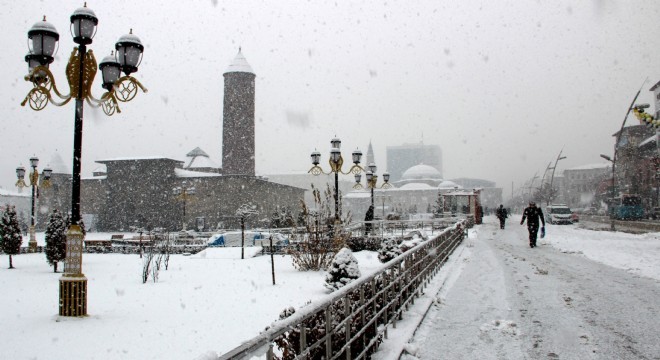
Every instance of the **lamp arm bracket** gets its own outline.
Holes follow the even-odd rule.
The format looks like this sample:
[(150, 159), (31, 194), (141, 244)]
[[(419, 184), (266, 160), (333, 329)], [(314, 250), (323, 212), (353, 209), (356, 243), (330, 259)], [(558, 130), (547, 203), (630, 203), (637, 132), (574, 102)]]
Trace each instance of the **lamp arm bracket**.
[(139, 88), (143, 93), (147, 93), (148, 91), (138, 80), (131, 76), (124, 76), (116, 80), (113, 86), (113, 90), (116, 96), (116, 99), (122, 102), (127, 102), (133, 100), (137, 94)]
[(24, 77), (25, 80), (32, 82), (35, 88), (42, 88), (49, 92), (53, 91), (60, 99), (66, 100), (71, 97), (71, 93), (65, 95), (60, 92), (56, 85), (54, 76), (48, 67), (40, 65), (34, 68), (29, 74)]
[(48, 103), (49, 102), (53, 103), (56, 106), (63, 106), (69, 102), (73, 98), (69, 97), (62, 102), (58, 102), (54, 100), (50, 92), (46, 87), (42, 86), (37, 86), (30, 91), (27, 95), (25, 99), (21, 102), (21, 106), (25, 106), (25, 104), (29, 102), (30, 107), (34, 110), (37, 111), (43, 110)]
[(365, 170), (360, 166), (356, 164), (354, 164), (349, 170), (349, 171), (344, 173), (344, 172), (341, 171), (341, 168), (339, 169), (341, 173), (345, 175), (354, 174), (360, 174), (360, 173)]
[(327, 173), (323, 171), (323, 170), (320, 166), (316, 165), (315, 165), (307, 172), (314, 175), (319, 175), (323, 174), (327, 175), (331, 173), (332, 172)]

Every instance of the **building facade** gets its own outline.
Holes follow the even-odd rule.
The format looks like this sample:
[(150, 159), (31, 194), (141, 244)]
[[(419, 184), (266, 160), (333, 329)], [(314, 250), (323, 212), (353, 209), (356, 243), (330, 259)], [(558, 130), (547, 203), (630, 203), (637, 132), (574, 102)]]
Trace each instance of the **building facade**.
[(387, 169), (390, 174), (390, 181), (395, 182), (401, 180), (405, 171), (411, 167), (421, 164), (431, 166), (437, 170), (442, 177), (442, 151), (438, 145), (428, 145), (421, 143), (416, 144), (406, 144), (398, 146), (386, 146), (387, 164)]

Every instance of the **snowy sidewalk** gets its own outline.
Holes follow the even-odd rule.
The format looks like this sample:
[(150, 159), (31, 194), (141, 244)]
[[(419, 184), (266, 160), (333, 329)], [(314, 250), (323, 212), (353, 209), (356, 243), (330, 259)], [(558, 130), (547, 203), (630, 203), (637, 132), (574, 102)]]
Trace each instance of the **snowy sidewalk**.
[(538, 242), (539, 248), (529, 249), (526, 227), (518, 225), (519, 215), (509, 219), (506, 230), (500, 230), (493, 217), (485, 217), (485, 224), (470, 230), (470, 235), (431, 284), (413, 310), (407, 313), (397, 329), (391, 330), (375, 359), (397, 359), (401, 349), (407, 349), (403, 359), (510, 359), (546, 358), (555, 359), (652, 358), (660, 353), (660, 346), (654, 336), (658, 333), (657, 314), (660, 310), (657, 305), (660, 295), (658, 258), (660, 254), (660, 240), (657, 234), (635, 235), (584, 230), (569, 226), (547, 226), (548, 237)]

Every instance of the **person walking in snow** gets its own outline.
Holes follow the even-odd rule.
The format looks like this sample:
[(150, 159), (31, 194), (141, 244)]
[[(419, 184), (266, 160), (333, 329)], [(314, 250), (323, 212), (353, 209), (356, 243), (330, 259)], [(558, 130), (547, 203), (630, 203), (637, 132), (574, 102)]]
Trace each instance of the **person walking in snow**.
[(502, 203), (496, 211), (496, 217), (499, 219), (500, 223), (500, 229), (504, 229), (505, 227), (505, 223), (506, 219), (508, 216), (508, 211), (504, 208), (503, 207)]
[(520, 223), (522, 226), (526, 219), (527, 221), (527, 226), (529, 234), (530, 247), (532, 248), (536, 247), (536, 243), (539, 226), (539, 220), (543, 225), (541, 229), (544, 233), (545, 221), (544, 216), (542, 210), (536, 206), (535, 202), (530, 201), (529, 206), (524, 209), (522, 218)]

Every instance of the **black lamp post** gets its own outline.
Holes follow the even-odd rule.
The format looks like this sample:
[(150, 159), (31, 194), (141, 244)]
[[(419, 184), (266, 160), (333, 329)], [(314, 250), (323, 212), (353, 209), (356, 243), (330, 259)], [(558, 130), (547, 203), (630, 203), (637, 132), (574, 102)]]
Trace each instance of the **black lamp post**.
[[(365, 173), (366, 177), (367, 187), (370, 188), (371, 196), (371, 206), (374, 207), (374, 188), (378, 187), (377, 184), (377, 179), (378, 177), (376, 173), (377, 167), (373, 162), (367, 166), (369, 170)], [(387, 189), (391, 187), (389, 180), (390, 176), (388, 172), (384, 172), (383, 177), (384, 183), (379, 188)], [(356, 175), (356, 181), (359, 182), (359, 179)]]
[[(63, 106), (75, 98), (75, 107), (71, 215), (71, 225), (68, 230), (64, 273), (60, 280), (59, 314), (63, 316), (85, 316), (87, 312), (87, 280), (82, 271), (82, 252), (84, 235), (80, 226), (81, 215), (80, 206), (80, 199), (83, 117), (83, 100), (93, 107), (101, 107), (108, 116), (120, 111), (117, 101), (126, 102), (132, 100), (140, 89), (146, 93), (145, 88), (129, 74), (136, 72), (142, 58), (143, 47), (139, 39), (132, 34), (122, 36), (116, 44), (116, 60), (106, 57), (98, 68), (102, 71), (103, 83), (102, 87), (107, 90), (98, 100), (91, 93), (91, 88), (97, 69), (96, 60), (91, 49), (87, 51), (87, 45), (92, 43), (98, 24), (98, 19), (93, 11), (85, 6), (75, 10), (70, 18), (70, 29), (74, 42), (79, 45), (73, 49), (66, 67), (66, 75), (70, 93), (65, 95), (57, 89), (54, 77), (49, 68), (58, 47), (59, 35), (55, 27), (44, 19), (34, 25), (28, 32), (29, 54), (24, 58), (29, 67), (29, 74), (24, 78), (33, 84), (33, 88), (22, 102), (23, 107), (27, 102), (34, 111), (42, 111), (49, 102), (57, 106)], [(119, 68), (124, 72), (126, 76), (120, 77)]]
[(335, 212), (335, 224), (340, 223), (339, 206), (339, 201), (338, 178), (339, 173), (346, 175), (351, 173), (355, 174), (356, 183), (355, 188), (359, 187), (360, 172), (364, 170), (359, 165), (363, 153), (357, 149), (352, 153), (353, 164), (347, 173), (342, 171), (343, 159), (340, 149), (341, 145), (341, 140), (335, 137), (331, 141), (331, 147), (329, 163), (331, 170), (329, 173), (325, 173), (319, 165), (321, 154), (317, 151), (312, 152), (311, 159), (313, 166), (308, 172), (314, 175), (327, 174), (334, 173), (335, 183), (334, 190)]
[[(42, 173), (43, 178), (40, 185), (39, 182), (39, 174), (37, 168), (39, 160), (37, 157), (30, 157), (30, 164), (32, 170), (29, 176), (31, 189), (31, 210), (29, 234), (28, 248), (29, 252), (36, 252), (37, 246), (35, 231), (36, 217), (35, 219), (36, 199), (38, 196), (38, 187), (40, 186), (46, 188), (50, 186), (50, 180), (52, 172), (51, 168), (45, 168)], [(16, 170), (18, 180), (16, 186), (20, 188), (27, 186), (24, 180), (26, 171), (24, 167), (18, 167)]]

